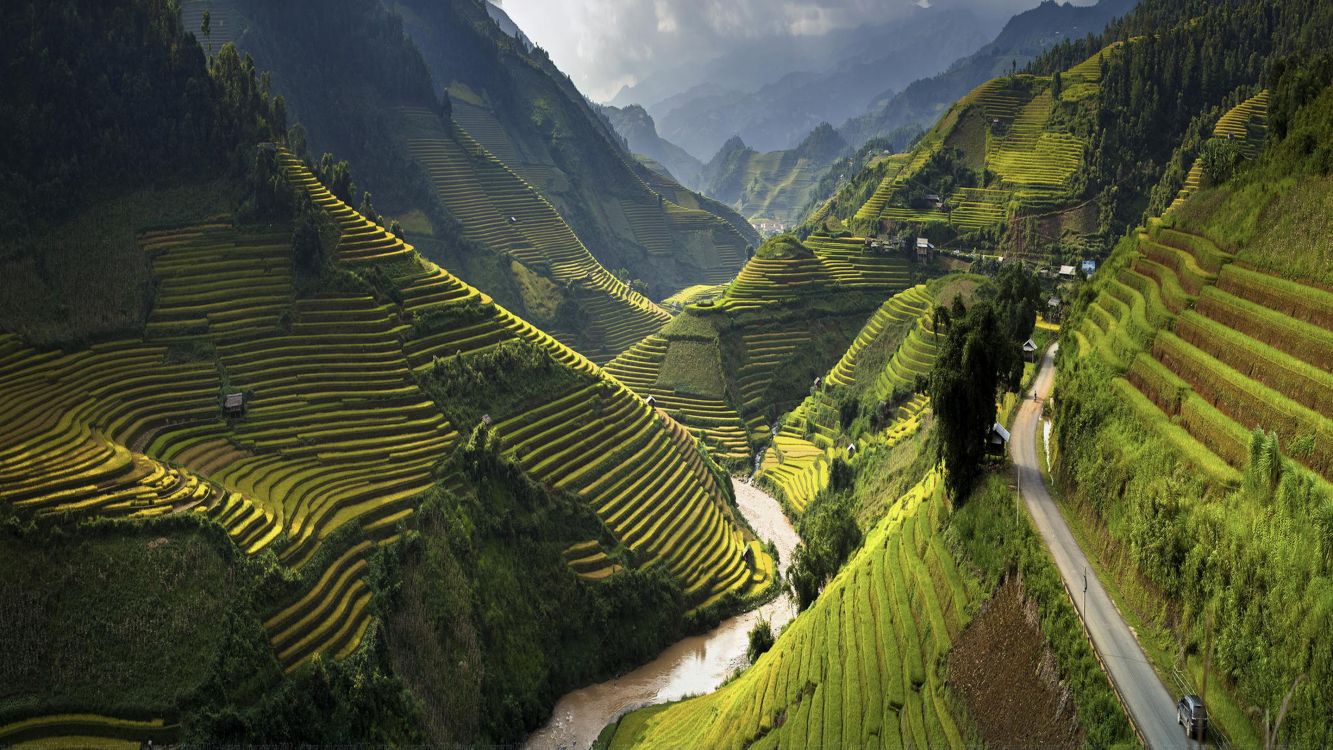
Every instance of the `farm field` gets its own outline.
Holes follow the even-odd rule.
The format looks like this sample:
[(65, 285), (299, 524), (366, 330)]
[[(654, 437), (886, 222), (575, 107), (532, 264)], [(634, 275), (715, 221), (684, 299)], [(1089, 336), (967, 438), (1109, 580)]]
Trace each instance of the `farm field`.
[(856, 465), (856, 455), (872, 442), (889, 448), (918, 429), (928, 409), (928, 399), (919, 393), (901, 399), (902, 403), (893, 410), (890, 422), (877, 432), (866, 432), (854, 438), (845, 434), (838, 405), (830, 393), (835, 390), (854, 391), (859, 399), (869, 402), (888, 401), (897, 393), (911, 393), (917, 374), (927, 372), (934, 359), (935, 341), (928, 327), (934, 300), (923, 283), (891, 297), (871, 318), (844, 355), (823, 379), (823, 384), (782, 419), (782, 427), (765, 453), (756, 479), (773, 490), (795, 514), (800, 514), (828, 484), (830, 464), (837, 457)]
[[(1265, 89), (1226, 112), (1217, 122), (1212, 133), (1214, 139), (1241, 141), (1244, 155), (1252, 159), (1256, 155), (1264, 140), (1267, 126), (1267, 110), (1270, 92)], [(1189, 197), (1200, 189), (1203, 178), (1203, 160), (1196, 158), (1191, 165), (1181, 189), (1168, 208), (1167, 214), (1184, 204)]]
[[(508, 344), (533, 347), (584, 384), (566, 393), (552, 393), (537, 407), (491, 413), (504, 450), (533, 477), (583, 499), (600, 515), (620, 543), (677, 575), (692, 607), (707, 606), (732, 591), (746, 596), (766, 588), (769, 567), (746, 561), (744, 551), (765, 555), (736, 524), (724, 493), (690, 436), (572, 350), (505, 311), (336, 199), (286, 152), (279, 154), (286, 174), (342, 231), (333, 252), (345, 268), (376, 266), (392, 279), (397, 292), (387, 300), (365, 291), (296, 295), (285, 228), (237, 226), (225, 215), (197, 225), (146, 231), (140, 241), (151, 259), (160, 290), (143, 339), (104, 342), (72, 353), (35, 351), (10, 334), (0, 339), (1, 426), (10, 439), (0, 451), (0, 484), (13, 507), (41, 515), (136, 517), (201, 513), (219, 522), (243, 552), (253, 555), (272, 549), (279, 563), (310, 577), (312, 587), (279, 607), (263, 623), (278, 664), (291, 673), (318, 654), (337, 659), (355, 651), (369, 624), (368, 558), (375, 545), (397, 538), (399, 522), (412, 514), (418, 497), (436, 482), (435, 467), (459, 441), (459, 426), (417, 384), (439, 358), (461, 363)], [(223, 392), (245, 394), (245, 414), (224, 419), (220, 406)], [(605, 579), (586, 556), (570, 556), (574, 571)], [(329, 536), (349, 537), (358, 541), (324, 552)]]

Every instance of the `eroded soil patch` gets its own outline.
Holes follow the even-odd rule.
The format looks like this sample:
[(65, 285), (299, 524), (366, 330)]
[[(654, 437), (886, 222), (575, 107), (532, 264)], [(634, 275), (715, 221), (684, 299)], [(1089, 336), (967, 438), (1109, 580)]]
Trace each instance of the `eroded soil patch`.
[(1053, 655), (1045, 647), (1034, 607), (1024, 603), (1020, 583), (1011, 577), (960, 636), (949, 656), (949, 681), (954, 690), (963, 697), (985, 743), (992, 747), (1081, 747), (1084, 737), (1078, 727), (1072, 698), (1059, 686), (1057, 666)]

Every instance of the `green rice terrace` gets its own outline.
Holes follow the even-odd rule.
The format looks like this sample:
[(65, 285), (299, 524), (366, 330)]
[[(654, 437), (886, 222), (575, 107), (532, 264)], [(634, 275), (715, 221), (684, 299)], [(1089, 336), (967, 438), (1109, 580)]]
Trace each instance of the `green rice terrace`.
[(810, 383), (834, 363), (884, 297), (908, 286), (914, 272), (902, 257), (872, 250), (864, 238), (813, 236), (803, 243), (788, 235), (766, 241), (720, 297), (686, 305), (678, 317), (656, 334), (640, 342), (607, 365), (608, 373), (692, 430), (715, 456), (733, 466), (748, 465), (754, 445), (769, 439), (772, 421), (804, 398)]
[[(855, 455), (873, 441), (890, 447), (919, 428), (928, 408), (928, 398), (916, 392), (916, 379), (929, 373), (938, 343), (930, 321), (935, 302), (923, 283), (890, 297), (872, 316), (840, 360), (802, 403), (782, 418), (782, 426), (765, 453), (756, 478), (786, 502), (792, 513), (800, 514), (828, 484), (830, 463), (838, 457), (855, 463)], [(828, 393), (835, 389), (843, 390), (859, 402), (893, 404), (893, 415), (883, 428), (853, 437), (846, 434), (839, 405)]]
[[(1267, 109), (1270, 92), (1263, 90), (1226, 112), (1218, 121), (1212, 131), (1212, 138), (1219, 141), (1235, 141), (1240, 143), (1243, 155), (1252, 159), (1256, 155), (1263, 142), (1266, 132)], [(1177, 208), (1202, 187), (1204, 176), (1203, 158), (1196, 158), (1191, 164), (1181, 189), (1168, 208), (1168, 212)]]
[(773, 648), (739, 678), (713, 694), (632, 715), (621, 721), (611, 747), (741, 747), (752, 746), (843, 747), (873, 744), (882, 747), (965, 747), (964, 734), (958, 727), (941, 672), (941, 658), (971, 616), (979, 597), (975, 584), (963, 574), (937, 532), (946, 522), (948, 510), (933, 474), (901, 498), (812, 607), (785, 629)]
[(1004, 9), (982, 0), (919, 3), (899, 13), (787, 0), (778, 19), (677, 12), (699, 3), (655, 0), (654, 15), (531, 0), (122, 0), (22, 2), (0, 28), (0, 289), (0, 748), (433, 747), (800, 749), (1131, 748), (1313, 748), (1333, 744), (1333, 4), (1323, 0), (1113, 0)]
[[(868, 176), (878, 181), (861, 204), (837, 209), (842, 218), (854, 219), (858, 226), (907, 225), (919, 227), (942, 226), (962, 236), (1001, 232), (1014, 213), (1036, 214), (1070, 205), (1079, 196), (1075, 178), (1086, 159), (1087, 143), (1071, 131), (1066, 110), (1085, 110), (1097, 100), (1103, 58), (1115, 54), (1116, 43), (1056, 76), (1021, 73), (989, 80), (955, 103), (909, 153), (889, 156), (872, 162), (862, 176), (844, 191), (851, 195)], [(941, 179), (941, 169), (955, 171), (952, 179)]]
[[(413, 252), (411, 247), (332, 196), (300, 162), (281, 150), (278, 159), (289, 183), (310, 196), (337, 231), (336, 259), (343, 268), (376, 269), (391, 281), (388, 297), (349, 291), (300, 296), (294, 289), (288, 227), (235, 225), (229, 215), (188, 226), (144, 231), (139, 242), (151, 259), (159, 290), (142, 338), (109, 341), (71, 352), (35, 350), (8, 333), (0, 341), (0, 391), (4, 396), (0, 481), (9, 507), (41, 516), (151, 517), (194, 513), (216, 521), (245, 555), (276, 554), (276, 563), (309, 576), (310, 588), (272, 612), (262, 624), (281, 669), (291, 673), (318, 656), (341, 659), (356, 651), (370, 623), (367, 565), (374, 548), (399, 538), (401, 524), (436, 480), (435, 466), (460, 440), (457, 405), (437, 402), (421, 387), (506, 346), (531, 346), (564, 372), (567, 386), (523, 403), (495, 403), (485, 418), (508, 456), (543, 485), (574, 494), (596, 512), (616, 540), (646, 565), (659, 562), (680, 581), (691, 607), (707, 607), (732, 592), (749, 597), (770, 585), (768, 555), (737, 525), (723, 488), (689, 435), (583, 358)], [(123, 721), (79, 715), (26, 720), (0, 728), (0, 737), (84, 736), (86, 722), (111, 730)], [(605, 580), (621, 566), (593, 539), (569, 548), (568, 565), (588, 580)], [(321, 553), (326, 540), (350, 535), (362, 539), (334, 555)], [(223, 401), (230, 393), (244, 406), (224, 418)]]

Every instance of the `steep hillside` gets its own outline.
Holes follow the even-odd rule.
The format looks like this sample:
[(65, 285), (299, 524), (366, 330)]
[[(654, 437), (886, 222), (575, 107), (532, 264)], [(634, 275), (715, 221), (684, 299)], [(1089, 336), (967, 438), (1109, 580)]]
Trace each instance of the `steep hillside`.
[(497, 252), (519, 283), (520, 296), (533, 321), (598, 362), (603, 362), (653, 332), (670, 318), (666, 313), (597, 262), (547, 201), (532, 186), (499, 161), (465, 131), (431, 111), (417, 108), (401, 110), (408, 150), (427, 171), (444, 207), (462, 223), (463, 237)]
[[(437, 470), (474, 424), (523, 473), (554, 491), (569, 493), (598, 515), (589, 537), (564, 539), (569, 567), (589, 581), (605, 580), (619, 569), (661, 563), (679, 583), (686, 607), (705, 608), (728, 596), (756, 594), (771, 580), (766, 555), (734, 521), (727, 493), (683, 429), (599, 372), (594, 365), (435, 266), (328, 192), (298, 160), (282, 150), (276, 156), (283, 177), (318, 208), (314, 220), (332, 263), (313, 291), (293, 253), (289, 226), (236, 225), (231, 216), (141, 234), (142, 249), (152, 260), (158, 294), (144, 334), (67, 353), (37, 351), (8, 333), (3, 342), (6, 446), (0, 464), (7, 513), (144, 518), (190, 512), (225, 527), (240, 553), (267, 556), (310, 587), (279, 603), (262, 622), (273, 654), (284, 672), (296, 672), (318, 654), (337, 659), (354, 653), (374, 621), (368, 563), (377, 545), (393, 542), (428, 491), (467, 492), (458, 469)], [(225, 394), (241, 395), (244, 413), (227, 413), (219, 407)]]
[(774, 419), (804, 398), (810, 383), (838, 359), (882, 299), (909, 285), (914, 272), (901, 257), (872, 253), (862, 239), (817, 237), (804, 244), (787, 235), (766, 242), (719, 298), (687, 305), (674, 321), (610, 362), (606, 371), (643, 396), (649, 397), (694, 431), (715, 454), (735, 466), (748, 466), (752, 445), (766, 439)]
[[(1279, 96), (1250, 98), (1221, 118), (1203, 158), (1205, 172), (1225, 166), (1186, 195), (1164, 216), (1126, 238), (1083, 295), (1067, 329), (1057, 391), (1056, 443), (1062, 456), (1062, 478), (1075, 506), (1106, 540), (1122, 580), (1132, 575), (1140, 610), (1169, 599), (1180, 611), (1172, 617), (1139, 611), (1166, 646), (1162, 660), (1181, 669), (1192, 684), (1200, 684), (1201, 663), (1211, 661), (1218, 720), (1236, 742), (1253, 742), (1260, 730), (1244, 707), (1255, 705), (1274, 711), (1295, 684), (1282, 742), (1317, 745), (1328, 742), (1329, 669), (1330, 547), (1333, 531), (1333, 427), (1327, 408), (1333, 401), (1333, 291), (1326, 232), (1329, 189), (1327, 149), (1311, 148), (1333, 125), (1333, 95), (1327, 71), (1293, 62), (1271, 81)], [(1255, 106), (1269, 102), (1269, 118), (1284, 123), (1252, 165), (1244, 157), (1257, 151)], [(1217, 161), (1219, 144), (1240, 159)], [(1269, 608), (1281, 617), (1259, 619), (1253, 613)]]
[(851, 119), (839, 127), (840, 134), (851, 144), (858, 144), (875, 137), (887, 136), (899, 128), (910, 125), (925, 128), (942, 116), (951, 104), (987, 80), (1022, 68), (1054, 45), (1100, 32), (1110, 21), (1132, 9), (1138, 0), (1102, 0), (1090, 6), (1044, 0), (1036, 7), (1019, 14), (1010, 19), (995, 39), (974, 53), (957, 59), (942, 74), (914, 81), (899, 93), (888, 91), (876, 98), (867, 112)]
[(812, 132), (794, 150), (760, 153), (749, 148), (737, 137), (727, 142), (703, 169), (702, 178), (707, 184), (705, 192), (712, 197), (731, 205), (756, 224), (790, 226), (801, 219), (800, 213), (811, 200), (812, 190), (821, 174), (846, 148), (846, 144), (826, 122)]
[[(982, 605), (1002, 573), (1014, 570), (1025, 583), (1031, 615), (1052, 626), (1076, 628), (1073, 611), (1049, 560), (1023, 547), (1035, 543), (1033, 532), (1006, 510), (1011, 498), (998, 486), (955, 510), (943, 495), (937, 476), (932, 472), (888, 506), (855, 555), (753, 665), (715, 693), (633, 713), (619, 720), (610, 743), (611, 748), (704, 746), (721, 748), (760, 747), (969, 747), (980, 741), (971, 710), (1031, 712), (1032, 692), (1008, 695), (1007, 706), (965, 704), (959, 697), (945, 658), (970, 622), (988, 618)], [(1048, 660), (1043, 673), (1076, 699), (1077, 715), (1073, 728), (1093, 743), (1126, 742), (1133, 735), (1085, 641), (1080, 637), (1036, 645)], [(988, 742), (1025, 744), (1039, 741), (1032, 720), (1019, 736), (987, 737)], [(1037, 672), (1033, 664), (997, 665), (991, 668), (1012, 685), (1020, 672)]]
[(663, 138), (658, 134), (653, 118), (640, 105), (630, 105), (625, 107), (601, 106), (597, 111), (604, 115), (614, 129), (625, 140), (629, 150), (658, 162), (676, 179), (683, 185), (692, 189), (702, 189), (701, 178), (703, 163), (678, 146)]
[(453, 119), (491, 153), (548, 199), (595, 257), (608, 269), (625, 269), (630, 277), (646, 281), (652, 297), (660, 298), (712, 275), (734, 274), (739, 266), (725, 248), (744, 247), (754, 239), (733, 231), (729, 223), (702, 215), (697, 223), (674, 223), (661, 211), (663, 198), (646, 183), (649, 172), (622, 148), (616, 134), (540, 49), (530, 50), (502, 32), (479, 5), (466, 0), (439, 3), (420, 0), (400, 0), (391, 6), (402, 15), (406, 32), (420, 50), (432, 77), (437, 95), (450, 97)]
[(947, 305), (957, 295), (968, 297), (977, 280), (964, 277), (948, 277), (912, 287), (888, 299), (871, 317), (844, 354), (803, 401), (781, 419), (781, 427), (763, 456), (756, 478), (785, 502), (791, 514), (800, 515), (829, 484), (830, 468), (835, 460), (848, 460), (872, 446), (877, 449), (890, 448), (915, 433), (929, 416), (929, 399), (918, 391), (918, 378), (928, 377), (939, 341), (932, 329), (932, 314), (937, 305)]
[(1065, 233), (1057, 235), (1055, 253), (1078, 253), (1097, 228), (1084, 197), (1084, 185), (1078, 180), (1089, 146), (1074, 124), (1095, 108), (1103, 60), (1118, 54), (1118, 47), (1111, 47), (1053, 76), (1013, 75), (987, 81), (954, 104), (910, 152), (883, 157), (872, 162), (825, 205), (825, 212), (863, 229), (914, 236), (923, 233), (941, 244), (960, 239), (965, 243), (993, 246), (1004, 236), (1017, 249), (1039, 253), (1049, 248), (1028, 236), (1033, 231), (1025, 217), (1055, 215)]

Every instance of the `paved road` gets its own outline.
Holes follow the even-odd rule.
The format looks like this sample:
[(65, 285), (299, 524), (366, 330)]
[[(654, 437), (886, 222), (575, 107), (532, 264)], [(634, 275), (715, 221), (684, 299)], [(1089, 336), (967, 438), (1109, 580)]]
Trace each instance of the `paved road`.
[[(1046, 488), (1037, 464), (1036, 431), (1040, 424), (1044, 399), (1050, 395), (1054, 377), (1054, 346), (1044, 356), (1032, 391), (1019, 410), (1012, 433), (1011, 452), (1023, 497), (1039, 531), (1073, 596), (1076, 608), (1087, 625), (1096, 648), (1125, 701), (1133, 720), (1150, 748), (1185, 748), (1189, 744), (1182, 728), (1176, 724), (1175, 699), (1158, 677), (1129, 627), (1111, 601)], [(1033, 393), (1042, 400), (1032, 400)]]

